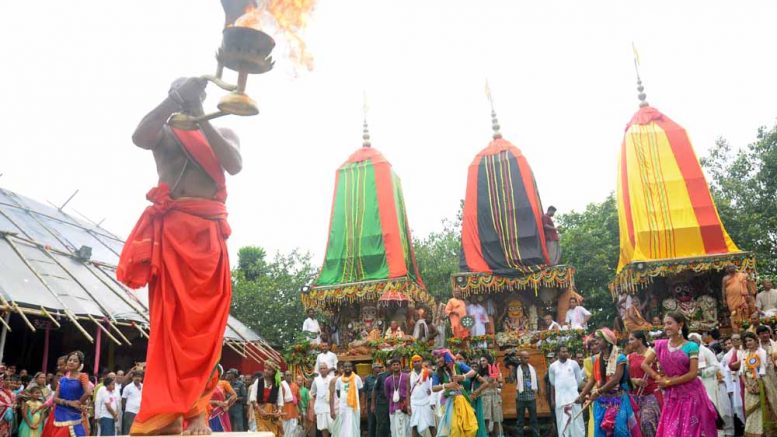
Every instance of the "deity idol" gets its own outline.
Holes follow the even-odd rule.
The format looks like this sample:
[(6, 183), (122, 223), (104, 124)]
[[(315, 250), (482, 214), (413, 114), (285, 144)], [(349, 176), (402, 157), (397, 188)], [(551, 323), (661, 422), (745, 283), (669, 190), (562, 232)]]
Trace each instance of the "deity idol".
[(696, 331), (707, 331), (718, 327), (717, 310), (717, 302), (712, 296), (706, 295), (702, 295), (695, 299), (693, 297), (693, 292), (691, 284), (686, 280), (680, 280), (671, 285), (672, 297), (667, 298), (662, 302), (662, 306), (665, 311), (680, 311), (690, 322), (690, 329)]
[(360, 321), (354, 323), (354, 331), (359, 333), (359, 338), (349, 343), (350, 348), (354, 348), (365, 345), (369, 341), (376, 341), (381, 339), (381, 332), (380, 323), (377, 319), (377, 310), (376, 306), (367, 304), (361, 307)]
[(523, 302), (518, 298), (513, 298), (507, 302), (506, 313), (503, 323), (503, 327), (506, 332), (525, 332), (529, 327), (527, 318), (524, 309)]

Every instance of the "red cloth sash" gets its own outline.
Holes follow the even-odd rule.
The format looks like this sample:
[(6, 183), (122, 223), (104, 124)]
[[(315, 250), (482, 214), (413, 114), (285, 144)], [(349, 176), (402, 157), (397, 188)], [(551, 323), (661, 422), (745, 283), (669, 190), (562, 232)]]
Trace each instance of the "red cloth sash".
[(214, 197), (214, 200), (225, 201), (227, 196), (226, 189), (226, 180), (223, 168), (203, 133), (198, 130), (187, 131), (178, 129), (171, 128), (172, 133), (185, 150), (188, 156), (199, 164), (199, 165), (213, 180), (217, 187), (217, 192)]
[[(148, 192), (147, 197), (153, 204), (144, 211), (124, 246), (117, 269), (117, 279), (134, 289), (148, 284), (150, 309), (151, 334), (148, 344), (146, 369), (140, 410), (131, 429), (131, 434), (153, 434), (180, 418), (187, 419), (205, 412), (217, 380), (214, 370), (219, 361), (231, 298), (231, 278), (226, 240), (230, 233), (225, 205), (222, 201), (196, 198), (171, 199), (168, 185), (163, 183)], [(203, 149), (193, 140), (188, 148), (194, 160)], [(200, 163), (210, 175), (208, 156)], [(222, 180), (217, 198), (226, 196)]]

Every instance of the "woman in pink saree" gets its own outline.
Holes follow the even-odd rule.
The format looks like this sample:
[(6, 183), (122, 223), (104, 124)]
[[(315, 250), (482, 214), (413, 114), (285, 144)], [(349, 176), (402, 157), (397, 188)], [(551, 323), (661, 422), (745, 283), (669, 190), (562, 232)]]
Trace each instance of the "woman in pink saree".
[[(664, 329), (668, 339), (655, 341), (654, 351), (648, 351), (641, 367), (652, 378), (664, 389), (664, 405), (655, 437), (672, 437), (676, 436), (691, 437), (717, 437), (716, 419), (717, 413), (705, 390), (703, 383), (697, 376), (699, 346), (687, 340), (688, 326), (685, 316), (678, 312), (669, 312), (664, 318)], [(653, 362), (657, 359), (663, 374), (657, 373), (652, 367)]]

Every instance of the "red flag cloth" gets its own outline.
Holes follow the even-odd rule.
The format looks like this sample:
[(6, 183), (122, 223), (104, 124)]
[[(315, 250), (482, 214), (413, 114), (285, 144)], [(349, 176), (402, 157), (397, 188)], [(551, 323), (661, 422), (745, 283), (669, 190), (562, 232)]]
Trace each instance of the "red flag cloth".
[[(187, 420), (205, 412), (218, 376), (215, 370), (219, 361), (231, 298), (231, 278), (226, 241), (231, 231), (226, 221), (225, 193), (223, 177), (217, 184), (220, 190), (219, 200), (192, 198), (171, 199), (168, 185), (163, 183), (149, 191), (147, 198), (154, 204), (146, 208), (124, 246), (117, 270), (117, 279), (135, 289), (148, 283), (151, 327), (140, 410), (129, 433), (151, 435), (180, 418)], [(208, 160), (217, 158), (197, 156), (184, 144), (191, 158), (205, 160), (197, 162), (210, 174)]]

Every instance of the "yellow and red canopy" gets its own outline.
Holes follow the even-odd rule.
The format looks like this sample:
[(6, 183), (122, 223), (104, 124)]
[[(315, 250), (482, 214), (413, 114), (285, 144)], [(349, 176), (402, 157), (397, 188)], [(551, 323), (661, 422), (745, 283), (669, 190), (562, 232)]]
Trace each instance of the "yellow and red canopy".
[(641, 278), (627, 277), (627, 270), (641, 270), (646, 262), (717, 257), (730, 258), (726, 255), (742, 254), (729, 236), (722, 224), (705, 178), (685, 129), (653, 107), (643, 106), (633, 117), (627, 126), (620, 153), (617, 186), (617, 194), (620, 231), (620, 257), (615, 285), (633, 287)]

